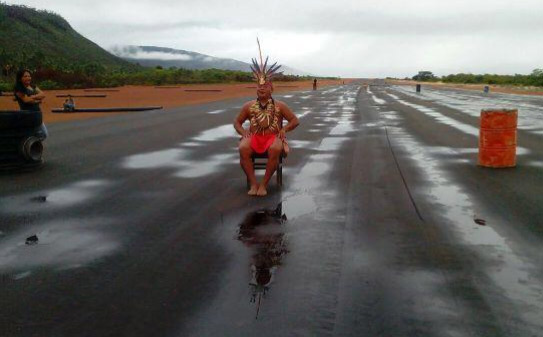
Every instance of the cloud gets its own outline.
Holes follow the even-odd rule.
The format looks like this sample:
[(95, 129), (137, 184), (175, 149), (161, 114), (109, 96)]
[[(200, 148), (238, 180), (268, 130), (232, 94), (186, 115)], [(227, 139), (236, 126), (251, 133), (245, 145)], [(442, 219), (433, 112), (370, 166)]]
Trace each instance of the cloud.
[(30, 6), (54, 11), (64, 16), (72, 26), (86, 37), (107, 48), (120, 44), (159, 46), (193, 51), (217, 57), (231, 58), (247, 62), (256, 55), (255, 37), (259, 35), (265, 53), (281, 63), (313, 74), (351, 76), (411, 76), (422, 68), (445, 73), (457, 71), (512, 73), (525, 73), (542, 66), (540, 56), (543, 52), (543, 45), (536, 43), (543, 32), (543, 0), (524, 0), (518, 3), (507, 0), (462, 0), (446, 1), (422, 0), (407, 2), (400, 0), (334, 0), (301, 0), (295, 1), (233, 0), (226, 2), (219, 0), (161, 0), (145, 1), (118, 0), (113, 7), (109, 1), (96, 0), (82, 11), (80, 2), (71, 0), (49, 0), (45, 9), (42, 0), (18, 1)]
[(113, 46), (109, 51), (117, 56), (125, 58), (146, 59), (172, 60), (179, 60), (188, 61), (193, 59), (192, 55), (177, 53), (170, 53), (155, 51), (146, 51), (139, 47), (135, 46)]

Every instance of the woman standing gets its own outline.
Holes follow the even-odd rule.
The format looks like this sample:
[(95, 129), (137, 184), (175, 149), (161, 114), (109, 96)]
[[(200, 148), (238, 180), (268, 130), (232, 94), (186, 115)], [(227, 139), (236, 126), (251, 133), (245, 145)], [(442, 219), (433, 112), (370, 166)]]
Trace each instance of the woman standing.
[[(19, 106), (21, 111), (37, 111), (41, 113), (40, 104), (45, 98), (44, 94), (37, 86), (32, 83), (32, 79), (30, 71), (28, 69), (24, 69), (17, 72), (16, 76), (16, 80), (14, 90), (14, 94)], [(44, 139), (48, 136), (48, 132), (46, 126), (42, 123), (40, 129), (43, 131)]]
[(34, 111), (41, 111), (40, 104), (43, 100), (45, 96), (41, 90), (37, 86), (32, 83), (32, 79), (30, 71), (28, 69), (24, 69), (17, 72), (15, 85), (14, 89), (14, 93), (17, 101), (21, 110)]

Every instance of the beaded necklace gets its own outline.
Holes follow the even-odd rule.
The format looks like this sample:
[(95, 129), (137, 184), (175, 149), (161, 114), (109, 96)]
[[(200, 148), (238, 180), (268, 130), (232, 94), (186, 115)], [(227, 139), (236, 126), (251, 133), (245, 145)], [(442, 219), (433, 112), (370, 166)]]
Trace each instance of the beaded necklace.
[(250, 119), (251, 127), (258, 133), (265, 134), (267, 130), (269, 134), (269, 130), (273, 133), (279, 132), (278, 115), (274, 101), (271, 97), (263, 107), (258, 100), (250, 107), (251, 118)]

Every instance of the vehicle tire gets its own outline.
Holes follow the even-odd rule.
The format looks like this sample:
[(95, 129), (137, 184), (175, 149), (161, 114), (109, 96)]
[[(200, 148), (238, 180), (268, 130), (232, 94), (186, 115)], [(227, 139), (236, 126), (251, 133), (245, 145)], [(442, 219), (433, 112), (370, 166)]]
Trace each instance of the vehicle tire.
[(0, 111), (0, 130), (20, 129), (25, 128), (32, 128), (40, 126), (42, 123), (42, 112), (38, 111), (29, 111), (9, 110), (7, 111)]

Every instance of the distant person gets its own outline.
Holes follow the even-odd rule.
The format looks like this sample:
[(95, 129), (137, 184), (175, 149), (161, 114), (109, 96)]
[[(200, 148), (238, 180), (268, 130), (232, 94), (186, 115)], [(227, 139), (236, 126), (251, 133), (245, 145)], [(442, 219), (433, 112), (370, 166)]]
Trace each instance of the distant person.
[(75, 103), (71, 95), (69, 95), (69, 96), (65, 101), (63, 105), (64, 112), (65, 111), (73, 112), (75, 109)]
[(30, 71), (26, 69), (24, 69), (17, 72), (16, 76), (16, 80), (14, 90), (14, 94), (18, 104), (19, 104), (20, 110), (35, 111), (41, 111), (40, 106), (41, 102), (45, 99), (45, 96), (41, 90), (37, 86), (32, 83), (32, 79)]
[[(288, 145), (286, 139), (286, 133), (296, 128), (299, 123), (298, 119), (284, 102), (273, 100), (272, 95), (273, 89), (272, 78), (280, 66), (273, 65), (266, 69), (267, 59), (265, 63), (260, 65), (253, 59), (252, 71), (257, 81), (257, 98), (244, 104), (239, 114), (234, 121), (234, 127), (238, 134), (242, 136), (239, 144), (240, 164), (245, 173), (250, 184), (249, 195), (254, 196), (267, 196), (267, 184), (278, 166), (279, 159), (283, 152), (288, 153)], [(268, 157), (265, 174), (260, 184), (257, 183), (251, 157), (255, 153), (267, 153)], [(248, 119), (250, 128), (245, 129), (242, 125)], [(285, 118), (288, 122), (284, 127), (283, 124)]]
[(317, 90), (317, 80), (316, 77), (313, 81), (313, 90)]
[[(32, 82), (31, 72), (27, 69), (24, 69), (17, 72), (15, 84), (14, 88), (14, 92), (15, 98), (19, 106), (21, 111), (36, 111), (41, 112), (40, 105), (45, 98), (44, 93), (35, 85)], [(41, 127), (47, 137), (48, 134), (47, 129), (43, 123)]]

